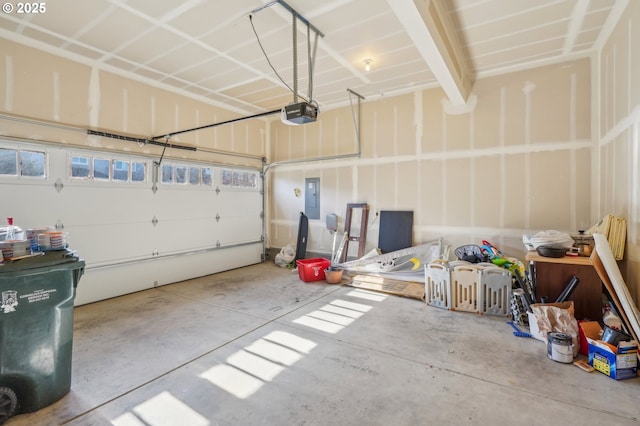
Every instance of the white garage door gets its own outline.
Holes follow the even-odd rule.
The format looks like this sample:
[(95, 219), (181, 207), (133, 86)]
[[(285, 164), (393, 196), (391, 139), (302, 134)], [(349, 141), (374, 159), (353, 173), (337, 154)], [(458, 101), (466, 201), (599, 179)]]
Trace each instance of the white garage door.
[[(0, 183), (2, 191), (1, 215), (14, 217), (15, 224), (24, 229), (45, 226), (56, 226), (69, 233), (70, 248), (75, 249), (87, 265), (77, 291), (76, 304), (83, 304), (183, 280), (261, 262), (263, 253), (262, 223), (263, 195), (260, 170), (164, 159), (158, 170), (157, 191), (153, 190), (154, 159), (126, 155), (66, 149), (60, 147), (0, 141)], [(42, 158), (42, 173), (37, 169)], [(9, 164), (15, 159), (15, 168)]]

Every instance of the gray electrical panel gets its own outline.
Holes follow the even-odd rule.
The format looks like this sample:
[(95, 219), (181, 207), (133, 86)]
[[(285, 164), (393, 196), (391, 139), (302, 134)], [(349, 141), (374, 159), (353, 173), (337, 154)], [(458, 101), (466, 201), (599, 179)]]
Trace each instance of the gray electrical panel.
[(305, 178), (305, 215), (310, 219), (320, 219), (320, 178)]

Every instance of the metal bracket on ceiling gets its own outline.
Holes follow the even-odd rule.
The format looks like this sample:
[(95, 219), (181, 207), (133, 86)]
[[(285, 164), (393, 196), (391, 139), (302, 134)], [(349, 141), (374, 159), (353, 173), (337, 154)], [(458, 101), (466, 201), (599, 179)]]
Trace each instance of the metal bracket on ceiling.
[(316, 27), (308, 21), (305, 17), (300, 14), (283, 0), (277, 0), (277, 3), (284, 7), (286, 9), (296, 18), (302, 21), (306, 25), (310, 28), (319, 36), (324, 38), (325, 34), (323, 33)]
[[(292, 37), (293, 59), (293, 76), (294, 82), (293, 99), (293, 103), (298, 103), (298, 73), (297, 36), (297, 21), (299, 20), (307, 26), (307, 43), (308, 77), (308, 102), (313, 102), (313, 75), (317, 49), (318, 36), (323, 37), (325, 35), (314, 26), (305, 18), (285, 2), (281, 0), (278, 0), (278, 3), (290, 12), (292, 16)], [(315, 34), (313, 54), (311, 50), (310, 37), (310, 32), (311, 28)]]
[[(358, 144), (358, 157), (361, 153), (361, 134), (360, 130), (361, 126), (361, 101), (366, 99), (362, 95), (348, 88), (347, 90), (349, 94), (349, 99), (352, 111), (356, 136)], [(353, 110), (353, 104), (352, 100), (351, 95), (357, 96), (357, 119)]]
[(317, 35), (324, 38), (325, 34), (323, 33), (316, 27), (308, 21), (305, 17), (300, 14), (283, 0), (274, 0), (255, 9), (251, 11), (251, 14), (254, 14), (272, 6), (277, 3), (286, 9), (295, 17), (300, 20), (306, 25), (312, 29)]
[[(307, 102), (313, 103), (313, 76), (315, 65), (318, 37), (325, 37), (325, 34), (307, 20), (304, 16), (299, 13), (283, 0), (277, 0), (266, 4), (258, 8), (254, 9), (251, 13), (256, 13), (277, 3), (289, 12), (292, 16), (292, 37), (293, 59), (293, 104), (298, 103), (298, 73), (297, 36), (297, 21), (300, 20), (307, 28), (308, 84)], [(313, 51), (311, 47), (311, 30), (315, 33)]]

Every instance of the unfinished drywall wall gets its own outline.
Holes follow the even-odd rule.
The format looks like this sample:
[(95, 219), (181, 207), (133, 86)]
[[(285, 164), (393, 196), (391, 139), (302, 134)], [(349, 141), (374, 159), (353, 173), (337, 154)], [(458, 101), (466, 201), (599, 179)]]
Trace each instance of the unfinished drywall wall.
[[(160, 155), (163, 148), (96, 136), (87, 136), (83, 130), (90, 129), (142, 138), (147, 138), (236, 118), (241, 115), (139, 82), (126, 79), (109, 72), (2, 39), (0, 43), (0, 61), (0, 92), (1, 134), (5, 136), (126, 152)], [(228, 162), (229, 158), (208, 151), (226, 151), (256, 156), (258, 160), (244, 162), (234, 159), (234, 164), (258, 165), (265, 149), (265, 120), (248, 120), (171, 137), (172, 143), (198, 147), (199, 151), (168, 150), (166, 158), (181, 158), (195, 160)], [(17, 122), (12, 117), (27, 118), (31, 122)]]
[(597, 218), (609, 213), (627, 219), (627, 243), (624, 262), (619, 263), (631, 294), (639, 307), (640, 295), (640, 89), (640, 56), (637, 52), (640, 48), (640, 2), (630, 1), (618, 24), (605, 44), (599, 57), (599, 78), (597, 82), (599, 89), (599, 100), (597, 104), (599, 145), (594, 152), (594, 163), (598, 168), (599, 172), (594, 183), (594, 193), (597, 197), (594, 210)]
[(294, 187), (302, 188), (305, 177), (321, 176), (322, 211), (320, 220), (310, 222), (308, 251), (331, 253), (331, 236), (323, 224), (327, 213), (339, 215), (339, 230), (343, 229), (346, 203), (367, 202), (371, 209), (366, 249), (376, 248), (378, 239), (378, 211), (383, 210), (414, 210), (414, 244), (441, 238), (454, 249), (460, 245), (490, 240), (508, 255), (523, 258), (522, 234), (550, 229), (573, 232), (590, 226), (591, 124), (591, 75), (589, 58), (561, 64), (478, 80), (466, 106), (453, 108), (440, 89), (425, 90), (399, 96), (364, 102), (362, 106), (362, 156), (304, 163), (304, 158), (356, 154), (358, 147), (351, 108), (321, 112), (317, 123), (290, 128), (278, 122), (271, 122), (269, 160), (277, 164), (269, 170), (270, 196), (268, 245), (279, 247), (295, 242), (298, 214), (304, 209), (303, 198), (294, 196)]

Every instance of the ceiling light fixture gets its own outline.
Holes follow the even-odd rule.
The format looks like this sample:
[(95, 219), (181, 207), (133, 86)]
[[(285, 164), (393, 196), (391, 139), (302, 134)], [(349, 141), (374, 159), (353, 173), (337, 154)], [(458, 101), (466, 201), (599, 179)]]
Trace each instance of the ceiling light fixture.
[(366, 58), (368, 59), (364, 59), (363, 61), (365, 65), (365, 69), (368, 73), (370, 71), (371, 67), (371, 65), (372, 59)]

